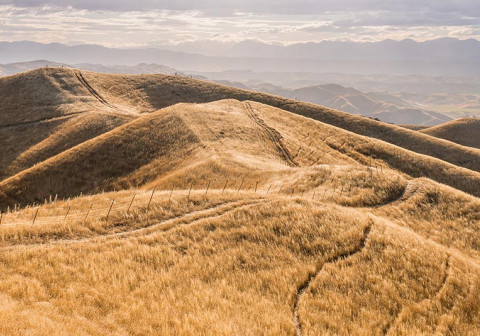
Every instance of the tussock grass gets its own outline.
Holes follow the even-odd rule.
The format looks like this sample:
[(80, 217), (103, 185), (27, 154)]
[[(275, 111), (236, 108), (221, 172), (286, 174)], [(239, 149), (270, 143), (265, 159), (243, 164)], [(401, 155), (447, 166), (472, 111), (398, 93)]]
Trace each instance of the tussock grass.
[(85, 77), (107, 97), (112, 101), (118, 98), (119, 105), (126, 101), (134, 101), (135, 105), (142, 104), (142, 109), (148, 110), (149, 106), (151, 111), (180, 103), (200, 103), (211, 102), (226, 99), (234, 99), (242, 101), (253, 101), (275, 107), (362, 135), (384, 141), (417, 153), (438, 158), (449, 163), (480, 172), (480, 153), (478, 149), (469, 148), (401, 127), (380, 122), (364, 117), (342, 112), (311, 104), (266, 94), (238, 89), (209, 82), (176, 76), (158, 75), (118, 75), (102, 74), (85, 72)]
[[(261, 104), (250, 104), (258, 118), (274, 132), (278, 133), (278, 143), (269, 138), (262, 127), (249, 116), (245, 104), (231, 99), (209, 104), (191, 105), (181, 104), (149, 114), (65, 151), (0, 183), (0, 203), (4, 207), (40, 202), (52, 195), (69, 197), (84, 193), (95, 193), (101, 190), (122, 189), (145, 185), (149, 188), (169, 189), (176, 186), (185, 186), (192, 182), (196, 184), (208, 180), (256, 180), (263, 184), (284, 179), (289, 174), (294, 175), (306, 167), (325, 164), (334, 165), (371, 166), (383, 173), (384, 169), (394, 176), (393, 169), (414, 177), (425, 176), (475, 195), (479, 194), (480, 177), (479, 173), (455, 166), (440, 160), (411, 152), (389, 144), (361, 136), (321, 123)], [(382, 196), (379, 191), (375, 191), (376, 197), (386, 202), (400, 192), (402, 183), (396, 187), (391, 183), (391, 190)], [(42, 143), (33, 149), (16, 161), (28, 160), (32, 161), (41, 154)], [(277, 148), (281, 145), (298, 167), (290, 167)], [(59, 142), (52, 138), (47, 142), (53, 145)], [(371, 205), (380, 202), (372, 199)], [(295, 129), (287, 125), (296, 125)], [(380, 186), (376, 189), (386, 189)]]
[(7, 178), (16, 174), (80, 144), (111, 130), (131, 120), (131, 118), (104, 113), (90, 112), (85, 112), (78, 115), (68, 116), (65, 118), (51, 120), (33, 124), (2, 128), (0, 126), (0, 142), (5, 146), (0, 159), (0, 180)]
[[(333, 264), (326, 264), (310, 287), (299, 307), (299, 312), (303, 317), (305, 334), (357, 334), (432, 334), (440, 331), (447, 334), (466, 334), (473, 335), (479, 331), (478, 323), (480, 319), (478, 305), (473, 297), (467, 294), (470, 290), (477, 291), (480, 284), (478, 277), (479, 269), (470, 265), (466, 265), (463, 260), (449, 257), (446, 251), (439, 250), (436, 245), (409, 234), (393, 226), (385, 226), (378, 222), (369, 235), (365, 248), (349, 258)], [(463, 288), (454, 289), (461, 283)], [(409, 265), (407, 270), (404, 265)], [(421, 274), (416, 272), (421, 269)], [(457, 317), (458, 312), (462, 317)]]
[[(0, 144), (6, 144), (6, 155), (0, 159), (0, 173), (9, 177), (0, 182), (0, 209), (11, 209), (1, 215), (0, 236), (0, 335), (151, 335), (166, 334), (211, 335), (254, 334), (288, 335), (351, 334), (416, 334), (477, 335), (480, 331), (480, 209), (479, 192), (479, 152), (425, 135), (308, 104), (174, 76), (133, 76), (80, 73), (73, 70), (43, 69), (0, 80), (0, 100), (26, 83), (22, 103), (8, 98), (0, 113)], [(13, 129), (27, 131), (26, 139), (11, 136)], [(38, 104), (36, 111), (21, 112), (35, 100)], [(64, 116), (86, 107), (91, 113)], [(274, 105), (317, 120), (289, 113)], [(4, 126), (10, 122), (24, 123), (16, 126)]]
[[(197, 195), (189, 203), (183, 198), (174, 201), (157, 200), (152, 211), (145, 215), (136, 212), (130, 216), (114, 215), (108, 221), (98, 218), (95, 231), (98, 238), (86, 240), (60, 232), (61, 240), (52, 243), (51, 237), (38, 238), (41, 227), (29, 229), (36, 240), (32, 240), (26, 235), (21, 238), (9, 238), (10, 247), (5, 248), (0, 257), (0, 290), (6, 313), (0, 315), (1, 331), (6, 334), (36, 333), (105, 334), (243, 334), (254, 333), (293, 334), (295, 329), (293, 308), (301, 285), (313, 274), (313, 280), (299, 300), (298, 311), (303, 334), (336, 333), (379, 333), (390, 329), (394, 331), (431, 330), (434, 322), (441, 321), (440, 329), (475, 334), (478, 322), (479, 269), (466, 259), (452, 256), (449, 263), (454, 276), (445, 277), (445, 265), (449, 250), (405, 230), (393, 223), (376, 220), (358, 210), (322, 203), (317, 204), (305, 199), (272, 195), (265, 201), (258, 203), (248, 194), (240, 195), (245, 205), (237, 204), (227, 210), (215, 209), (203, 216), (199, 214), (133, 235), (116, 237), (110, 234), (116, 230), (131, 231), (171, 216), (207, 208), (219, 203), (241, 201), (235, 193), (224, 195), (213, 194), (207, 198)], [(367, 227), (371, 228), (363, 247), (359, 248)], [(347, 251), (353, 252), (347, 258), (336, 260), (334, 256), (343, 255)], [(28, 246), (44, 238), (44, 244)], [(456, 289), (460, 284), (467, 297)], [(427, 315), (427, 320), (421, 319), (419, 314)], [(328, 258), (333, 261), (323, 265)], [(432, 312), (429, 305), (436, 307)]]
[(480, 200), (442, 185), (438, 185), (427, 179), (421, 179), (415, 182), (417, 190), (404, 202), (391, 207), (378, 208), (375, 212), (400, 224), (412, 228), (417, 232), (444, 245), (454, 247), (461, 250), (467, 255), (480, 256)]
[[(84, 143), (45, 161), (41, 164), (20, 173), (0, 183), (0, 190), (9, 197), (0, 197), (1, 203), (10, 205), (40, 202), (50, 195), (58, 194), (59, 197), (70, 197), (81, 193), (96, 192), (109, 188), (113, 189), (113, 183), (116, 179), (124, 176), (141, 167), (155, 159), (173, 152), (178, 154), (190, 150), (195, 141), (194, 135), (189, 133), (180, 119), (170, 114), (163, 115), (153, 115), (146, 119), (134, 121), (132, 127), (126, 127), (131, 123)], [(27, 184), (30, 193), (22, 192)], [(116, 158), (115, 162), (111, 161), (112, 157)]]
[[(418, 153), (438, 158), (449, 163), (480, 172), (480, 150), (465, 147), (443, 140), (400, 127), (379, 122), (363, 117), (349, 114), (319, 106), (261, 93), (242, 90), (209, 82), (177, 76), (157, 75), (124, 75), (102, 74), (82, 71), (82, 75), (89, 85), (114, 108), (106, 106), (93, 96), (81, 83), (72, 69), (55, 68), (53, 69), (40, 69), (18, 75), (2, 78), (0, 96), (5, 103), (0, 110), (4, 124), (32, 119), (31, 114), (46, 114), (50, 117), (85, 109), (85, 107), (131, 114), (150, 112), (180, 103), (206, 103), (224, 99), (249, 100), (276, 107), (350, 131), (354, 133), (382, 140)], [(24, 99), (20, 102), (14, 93), (20, 91), (24, 92)], [(59, 106), (52, 115), (52, 106)], [(20, 120), (17, 113), (22, 110)], [(35, 110), (30, 108), (36, 106)]]
[[(292, 153), (297, 153), (296, 160), (304, 166), (321, 163), (326, 163), (330, 164), (338, 162), (338, 157), (342, 157), (343, 162), (372, 166), (382, 170), (385, 166), (413, 177), (427, 177), (436, 181), (472, 194), (476, 196), (480, 196), (480, 176), (478, 172), (459, 167), (438, 159), (441, 155), (430, 156), (422, 155), (388, 143), (349, 132), (342, 129), (290, 114), (265, 105), (255, 104), (257, 110), (267, 122), (270, 125), (274, 127), (284, 136), (287, 147)], [(293, 124), (297, 125), (294, 129), (288, 126)], [(335, 156), (329, 155), (329, 152), (336, 152)], [(325, 151), (325, 146), (330, 149)], [(467, 156), (463, 157), (467, 160)]]
[[(224, 206), (226, 209), (261, 200), (261, 196), (252, 193), (244, 192), (240, 194), (228, 190), (224, 193), (213, 191), (206, 195), (204, 191), (193, 191), (189, 196), (186, 190), (170, 196), (170, 192), (159, 192), (135, 190), (128, 192), (121, 192), (98, 194), (92, 197), (82, 197), (57, 202), (6, 214), (3, 218), (3, 225), (0, 225), (0, 243), (6, 246), (10, 246), (21, 243), (31, 245), (53, 243), (57, 241), (77, 240), (93, 238), (101, 236), (119, 237), (124, 233), (129, 234), (153, 226), (170, 227), (169, 221), (173, 220), (177, 225), (183, 222), (182, 217), (186, 216), (190, 219), (195, 217), (196, 213), (221, 211)], [(37, 221), (33, 221), (38, 209)]]
[(476, 148), (480, 148), (480, 119), (474, 118), (462, 118), (433, 127), (421, 130), (422, 133), (426, 134), (451, 141), (462, 145)]

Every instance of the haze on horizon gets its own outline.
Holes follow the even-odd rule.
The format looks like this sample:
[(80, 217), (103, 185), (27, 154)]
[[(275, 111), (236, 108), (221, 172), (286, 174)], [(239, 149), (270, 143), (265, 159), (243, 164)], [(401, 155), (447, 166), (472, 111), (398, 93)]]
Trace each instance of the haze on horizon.
[(448, 37), (463, 39), (480, 39), (480, 3), (475, 0), (452, 1), (412, 0), (395, 1), (373, 0), (364, 1), (348, 0), (284, 0), (276, 1), (206, 0), (202, 1), (188, 0), (167, 1), (141, 0), (133, 2), (125, 0), (0, 0), (0, 41), (13, 41), (58, 42), (70, 44), (97, 44), (113, 47), (139, 47), (211, 40), (223, 42), (236, 42), (246, 40), (257, 40), (269, 43), (291, 44), (301, 42), (316, 42), (326, 40), (359, 41), (369, 41), (413, 39), (419, 41)]

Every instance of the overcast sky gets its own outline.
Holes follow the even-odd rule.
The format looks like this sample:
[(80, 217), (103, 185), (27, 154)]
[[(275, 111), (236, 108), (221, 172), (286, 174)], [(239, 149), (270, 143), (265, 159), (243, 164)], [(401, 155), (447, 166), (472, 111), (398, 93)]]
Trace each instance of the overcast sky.
[(377, 41), (389, 38), (398, 40), (408, 38), (421, 41), (442, 37), (473, 38), (480, 39), (480, 0), (242, 0), (37, 0), (0, 0), (0, 41), (30, 40), (39, 42), (92, 43), (120, 47), (156, 45), (201, 40), (238, 41), (252, 39), (275, 43), (288, 43), (330, 40)]

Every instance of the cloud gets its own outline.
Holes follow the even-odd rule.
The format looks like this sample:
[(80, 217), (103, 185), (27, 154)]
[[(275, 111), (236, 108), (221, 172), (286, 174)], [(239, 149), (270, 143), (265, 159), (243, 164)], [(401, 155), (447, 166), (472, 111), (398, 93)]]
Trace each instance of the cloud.
[(224, 15), (228, 16), (236, 12), (264, 14), (276, 14), (303, 15), (320, 14), (328, 12), (347, 12), (386, 11), (402, 13), (414, 13), (419, 11), (425, 11), (431, 13), (450, 13), (454, 15), (480, 17), (480, 3), (476, 0), (264, 0), (260, 1), (256, 0), (166, 0), (159, 1), (155, 0), (53, 0), (2, 0), (4, 4), (17, 7), (30, 8), (47, 6), (61, 8), (71, 8), (89, 10), (132, 11), (167, 10), (194, 10), (203, 11), (217, 15)]
[[(113, 46), (132, 45), (147, 45), (155, 41), (165, 40), (173, 43), (189, 40), (214, 40), (237, 41), (247, 39), (286, 43), (316, 41), (327, 39), (352, 40), (366, 40), (414, 38), (421, 40), (446, 36), (465, 38), (469, 37), (480, 38), (480, 1), (474, 0), (189, 0), (0, 0), (0, 38), (29, 39), (44, 42), (88, 41)], [(33, 33), (38, 28), (39, 34)]]
[(359, 15), (353, 19), (345, 19), (334, 22), (331, 26), (344, 27), (377, 26), (398, 26), (402, 27), (413, 26), (459, 26), (480, 25), (480, 18), (470, 17), (451, 16), (450, 14), (440, 13), (433, 15), (430, 13), (420, 13), (418, 12), (407, 15), (396, 15), (390, 12), (370, 13), (363, 15)]

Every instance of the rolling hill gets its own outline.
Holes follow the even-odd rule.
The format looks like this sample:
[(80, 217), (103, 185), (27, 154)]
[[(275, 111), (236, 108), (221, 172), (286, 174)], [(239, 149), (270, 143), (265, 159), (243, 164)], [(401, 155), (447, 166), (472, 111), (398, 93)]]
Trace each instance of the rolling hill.
[[(136, 118), (143, 114), (151, 112), (180, 103), (204, 103), (224, 99), (249, 100), (267, 105), (300, 115), (358, 134), (384, 141), (407, 150), (432, 157), (476, 172), (480, 171), (480, 151), (406, 129), (316, 105), (301, 102), (276, 96), (238, 89), (180, 76), (156, 75), (117, 75), (99, 74), (61, 68), (48, 68), (0, 79), (1, 85), (0, 97), (4, 103), (0, 109), (0, 125), (4, 128), (30, 122), (39, 122), (58, 117), (63, 117), (86, 111), (116, 115), (123, 118)], [(15, 98), (14, 92), (22, 92), (22, 100)]]
[(462, 145), (476, 148), (480, 148), (480, 119), (476, 118), (462, 118), (446, 123), (433, 127), (421, 130), (421, 132), (426, 134), (451, 141)]
[[(472, 79), (458, 78), (427, 78), (413, 76), (411, 81), (402, 77), (387, 77), (391, 81), (408, 81), (400, 92), (393, 91), (389, 94), (386, 90), (394, 89), (388, 85), (384, 88), (379, 88), (374, 85), (379, 80), (385, 79), (381, 76), (371, 76), (368, 83), (353, 81), (353, 85), (371, 85), (362, 92), (358, 90), (336, 84), (311, 85), (310, 82), (334, 83), (348, 81), (349, 75), (337, 76), (330, 74), (287, 73), (256, 73), (250, 72), (234, 71), (222, 73), (205, 73), (192, 71), (188, 76), (198, 79), (206, 80), (210, 79), (216, 83), (242, 89), (258, 91), (321, 105), (347, 112), (361, 115), (391, 123), (398, 124), (433, 126), (467, 115), (475, 115), (478, 109), (478, 96), (475, 92), (471, 94), (445, 93), (408, 93), (403, 91), (420, 90), (414, 85), (415, 81), (420, 81), (424, 85), (427, 80), (429, 85), (439, 81), (443, 83), (451, 81), (457, 84), (457, 91), (463, 88), (465, 84), (459, 84)], [(163, 65), (142, 63), (134, 66), (105, 65), (84, 63), (70, 65), (42, 60), (29, 62), (24, 62), (0, 65), (0, 76), (11, 75), (41, 67), (59, 67), (113, 74), (163, 74), (187, 76), (184, 72)], [(288, 82), (281, 82), (283, 86), (276, 85), (265, 81), (271, 80), (274, 84), (281, 79)], [(261, 79), (248, 79), (249, 74), (256, 76), (262, 76)], [(237, 80), (228, 80), (223, 77), (240, 78)], [(465, 86), (464, 92), (475, 90)], [(309, 80), (300, 80), (306, 75)], [(287, 81), (290, 76), (292, 82)]]
[(107, 66), (99, 64), (82, 63), (78, 64), (70, 65), (63, 63), (63, 64), (46, 60), (36, 60), (38, 61), (23, 62), (4, 64), (0, 64), (0, 77), (11, 75), (44, 67), (64, 67), (90, 71), (109, 73), (140, 74), (150, 73), (175, 74), (175, 73), (182, 74), (180, 71), (166, 66), (155, 64), (147, 64), (143, 63), (132, 66)]
[(180, 76), (101, 74), (64, 68), (44, 68), (0, 79), (0, 147), (7, 149), (0, 162), (0, 333), (51, 335), (74, 334), (105, 335), (209, 334), (218, 335), (245, 334), (307, 335), (330, 334), (382, 335), (415, 334), (477, 335), (480, 330), (480, 150), (415, 131), (316, 105)]

